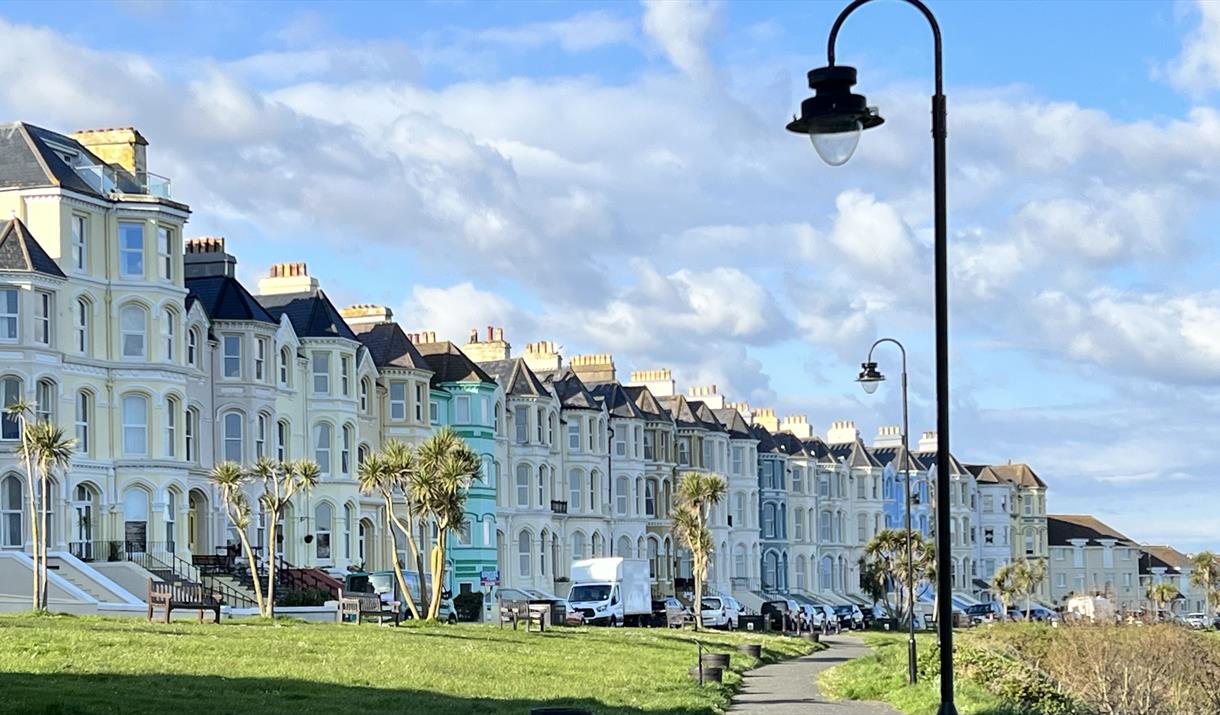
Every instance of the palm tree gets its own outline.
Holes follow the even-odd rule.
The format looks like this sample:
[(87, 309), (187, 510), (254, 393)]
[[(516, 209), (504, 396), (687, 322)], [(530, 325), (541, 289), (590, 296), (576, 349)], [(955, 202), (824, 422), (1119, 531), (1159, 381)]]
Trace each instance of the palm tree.
[[(427, 492), (426, 486), (420, 478), (419, 462), (415, 453), (410, 446), (394, 438), (387, 442), (382, 450), (395, 487), (402, 493), (406, 510), (405, 518), (401, 522), (396, 519), (396, 525), (405, 535), (411, 557), (414, 561), (419, 584), (421, 601), (425, 601), (425, 570), (420, 545), (423, 541), (423, 536), (425, 525), (420, 506), (421, 495)], [(419, 539), (416, 538), (414, 529), (419, 529)], [(397, 537), (393, 540), (397, 545)]]
[[(911, 615), (907, 607), (908, 600), (907, 585), (932, 579), (934, 575), (932, 552), (920, 533), (911, 533), (912, 565), (913, 571), (908, 575), (906, 548), (907, 533), (903, 530), (887, 529), (880, 532), (864, 547), (864, 554), (860, 559), (862, 577), (867, 576), (872, 582), (868, 585), (869, 593), (882, 602), (891, 618), (904, 614), (903, 620)], [(893, 592), (899, 596), (898, 603), (891, 603), (890, 596)]]
[(1191, 586), (1204, 590), (1208, 613), (1213, 613), (1220, 603), (1220, 557), (1210, 551), (1202, 551), (1191, 558), (1192, 570), (1190, 580)]
[(1170, 603), (1179, 596), (1179, 592), (1175, 585), (1168, 582), (1160, 582), (1151, 586), (1148, 592), (1148, 596), (1156, 605), (1158, 610), (1157, 615), (1158, 620), (1161, 619), (1161, 614), (1165, 609), (1166, 605)]
[(18, 421), (21, 438), (20, 450), (25, 468), (27, 504), (29, 512), (31, 542), (34, 546), (32, 557), (33, 573), (32, 600), (34, 610), (41, 610), (41, 599), (42, 589), (41, 585), (42, 573), (40, 569), (40, 555), (38, 547), (40, 531), (37, 516), (36, 484), (34, 466), (34, 455), (29, 441), (28, 418), (33, 412), (33, 405), (23, 400), (18, 400), (6, 406), (5, 411), (9, 416)]
[(1024, 573), (1021, 582), (1024, 592), (1026, 604), (1026, 619), (1029, 620), (1031, 616), (1032, 597), (1037, 593), (1046, 576), (1047, 569), (1046, 562), (1042, 560), (1022, 560)]
[(262, 585), (258, 573), (256, 558), (250, 545), (247, 533), (251, 520), (252, 508), (245, 491), (246, 486), (250, 480), (250, 474), (244, 470), (236, 462), (226, 461), (214, 467), (209, 476), (211, 482), (218, 488), (227, 517), (237, 532), (253, 581), (256, 602), (260, 615), (267, 616), (267, 611), (264, 604)]
[(25, 443), (31, 461), (36, 465), (40, 480), (40, 507), (38, 517), (38, 537), (35, 542), (35, 551), (39, 553), (38, 566), (42, 571), (40, 578), (39, 608), (45, 610), (48, 604), (47, 551), (48, 543), (49, 499), (50, 480), (55, 469), (65, 469), (70, 463), (74, 452), (75, 438), (67, 438), (62, 428), (48, 421), (40, 421), (25, 427)]
[(692, 575), (694, 579), (694, 610), (697, 630), (703, 629), (702, 604), (703, 585), (706, 578), (708, 563), (714, 549), (712, 537), (707, 525), (711, 507), (720, 502), (726, 491), (725, 479), (719, 475), (696, 472), (686, 472), (680, 476), (677, 488), (676, 507), (673, 516), (673, 530), (677, 539), (690, 550), (692, 557)]
[[(479, 476), (482, 461), (453, 430), (446, 427), (428, 439), (418, 450), (419, 473), (417, 494), (420, 499), (421, 514), (436, 523), (438, 535), (431, 554), (432, 592), (427, 617), (430, 621), (438, 618), (444, 579), (448, 537), (452, 530), (460, 527), (464, 519), (468, 488)], [(425, 583), (421, 579), (421, 595)]]
[(993, 576), (992, 583), (992, 588), (996, 593), (1005, 609), (1004, 617), (1007, 617), (1007, 613), (1016, 597), (1021, 592), (1019, 567), (1018, 562), (1010, 562), (997, 569)]
[(395, 546), (391, 552), (392, 568), (399, 587), (403, 594), (413, 618), (420, 620), (420, 613), (411, 591), (407, 586), (396, 546), (397, 540), (393, 531), (396, 527), (410, 536), (410, 529), (403, 526), (395, 513), (394, 498), (396, 475), (390, 460), (378, 452), (368, 456), (358, 469), (358, 483), (362, 494), (381, 496), (384, 506), (387, 532), (393, 538)]
[(274, 617), (274, 594), (277, 565), (274, 553), (277, 542), (277, 533), (279, 520), (297, 494), (309, 492), (320, 481), (320, 467), (315, 461), (305, 459), (284, 463), (262, 458), (257, 461), (252, 470), (255, 479), (262, 481), (263, 491), (259, 498), (265, 517), (268, 521), (269, 547), (271, 551), (267, 558), (268, 570), (268, 581), (265, 604), (265, 616)]

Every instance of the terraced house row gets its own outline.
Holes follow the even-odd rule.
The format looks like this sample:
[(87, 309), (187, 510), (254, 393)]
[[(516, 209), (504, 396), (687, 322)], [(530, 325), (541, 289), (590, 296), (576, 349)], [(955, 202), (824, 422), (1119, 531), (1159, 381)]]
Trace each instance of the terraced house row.
[[(207, 475), (218, 462), (311, 457), (322, 467), (322, 483), (284, 515), (280, 543), (266, 544), (266, 522), (258, 513), (249, 535), (260, 555), (297, 570), (387, 569), (393, 547), (378, 500), (358, 493), (357, 465), (392, 438), (418, 445), (442, 425), (454, 428), (483, 459), (482, 475), (470, 490), (466, 520), (451, 549), (453, 591), (529, 586), (563, 594), (572, 559), (617, 554), (649, 561), (656, 595), (690, 592), (691, 563), (670, 532), (676, 480), (686, 470), (724, 474), (729, 492), (710, 520), (716, 546), (709, 577), (711, 592), (731, 593), (749, 607), (779, 592), (864, 604), (857, 564), (864, 546), (879, 530), (902, 525), (905, 488), (913, 492), (915, 527), (930, 535), (936, 435), (928, 432), (909, 453), (895, 428), (887, 427), (867, 446), (851, 421), (836, 422), (820, 437), (804, 417), (730, 401), (713, 385), (679, 389), (668, 369), (635, 370), (622, 380), (610, 354), (562, 356), (552, 341), (529, 342), (515, 354), (502, 329), (472, 330), (461, 346), (425, 330), (406, 332), (383, 305), (334, 306), (304, 263), (277, 263), (252, 291), (235, 277), (236, 261), (222, 238), (183, 239), (191, 208), (169, 194), (169, 181), (148, 172), (145, 139), (133, 128), (61, 134), (21, 123), (0, 127), (0, 242), (0, 392), (6, 405), (24, 399), (77, 438), (76, 456), (51, 493), (52, 607), (83, 611), (137, 602), (149, 571), (206, 583), (237, 604), (249, 594), (205, 567), (235, 541)], [(955, 591), (963, 601), (986, 597), (991, 574), (1014, 558), (1048, 559), (1046, 484), (1026, 465), (966, 466), (953, 459), (951, 507)], [(24, 605), (29, 581), (28, 502), (17, 451), (20, 426), (6, 415), (0, 434), (0, 605)]]

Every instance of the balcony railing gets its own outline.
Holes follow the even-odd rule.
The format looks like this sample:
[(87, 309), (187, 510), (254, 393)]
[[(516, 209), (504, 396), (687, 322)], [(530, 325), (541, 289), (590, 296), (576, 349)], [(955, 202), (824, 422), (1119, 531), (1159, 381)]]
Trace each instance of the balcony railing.
[(551, 500), (550, 504), (552, 512), (558, 514), (568, 514), (568, 501)]
[(145, 192), (150, 195), (168, 199), (172, 198), (171, 193), (171, 180), (167, 177), (162, 176), (151, 172), (147, 172), (143, 187)]

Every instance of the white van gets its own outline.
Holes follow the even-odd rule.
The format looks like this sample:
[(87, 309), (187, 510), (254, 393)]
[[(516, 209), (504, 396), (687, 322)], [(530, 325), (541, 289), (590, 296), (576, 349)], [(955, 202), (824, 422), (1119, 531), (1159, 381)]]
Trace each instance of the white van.
[(634, 560), (617, 557), (608, 557), (573, 561), (570, 572), (572, 583), (568, 599), (571, 608), (583, 614), (585, 623), (615, 626), (645, 624), (651, 617), (651, 587), (649, 565), (646, 560)]

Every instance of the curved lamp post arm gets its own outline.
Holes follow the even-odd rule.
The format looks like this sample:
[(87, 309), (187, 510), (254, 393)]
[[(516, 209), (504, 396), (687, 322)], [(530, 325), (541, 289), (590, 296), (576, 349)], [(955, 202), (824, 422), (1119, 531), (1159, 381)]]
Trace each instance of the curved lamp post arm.
[[(934, 45), (935, 61), (935, 93), (939, 95), (943, 94), (943, 77), (942, 42), (939, 24), (930, 10), (921, 0), (903, 0), (920, 11), (927, 20), (932, 30)], [(873, 0), (853, 0), (839, 15), (833, 25), (829, 36), (827, 52), (828, 65), (835, 66), (835, 52), (837, 37), (841, 27), (847, 18), (857, 9)]]
[[(902, 362), (902, 372), (905, 377), (907, 370), (907, 355), (904, 346), (898, 340), (891, 338), (882, 338), (875, 341), (869, 349), (867, 361), (872, 363), (874, 350), (880, 345), (885, 343), (889, 343), (897, 346), (901, 354)], [(862, 0), (866, 2), (869, 0)]]

